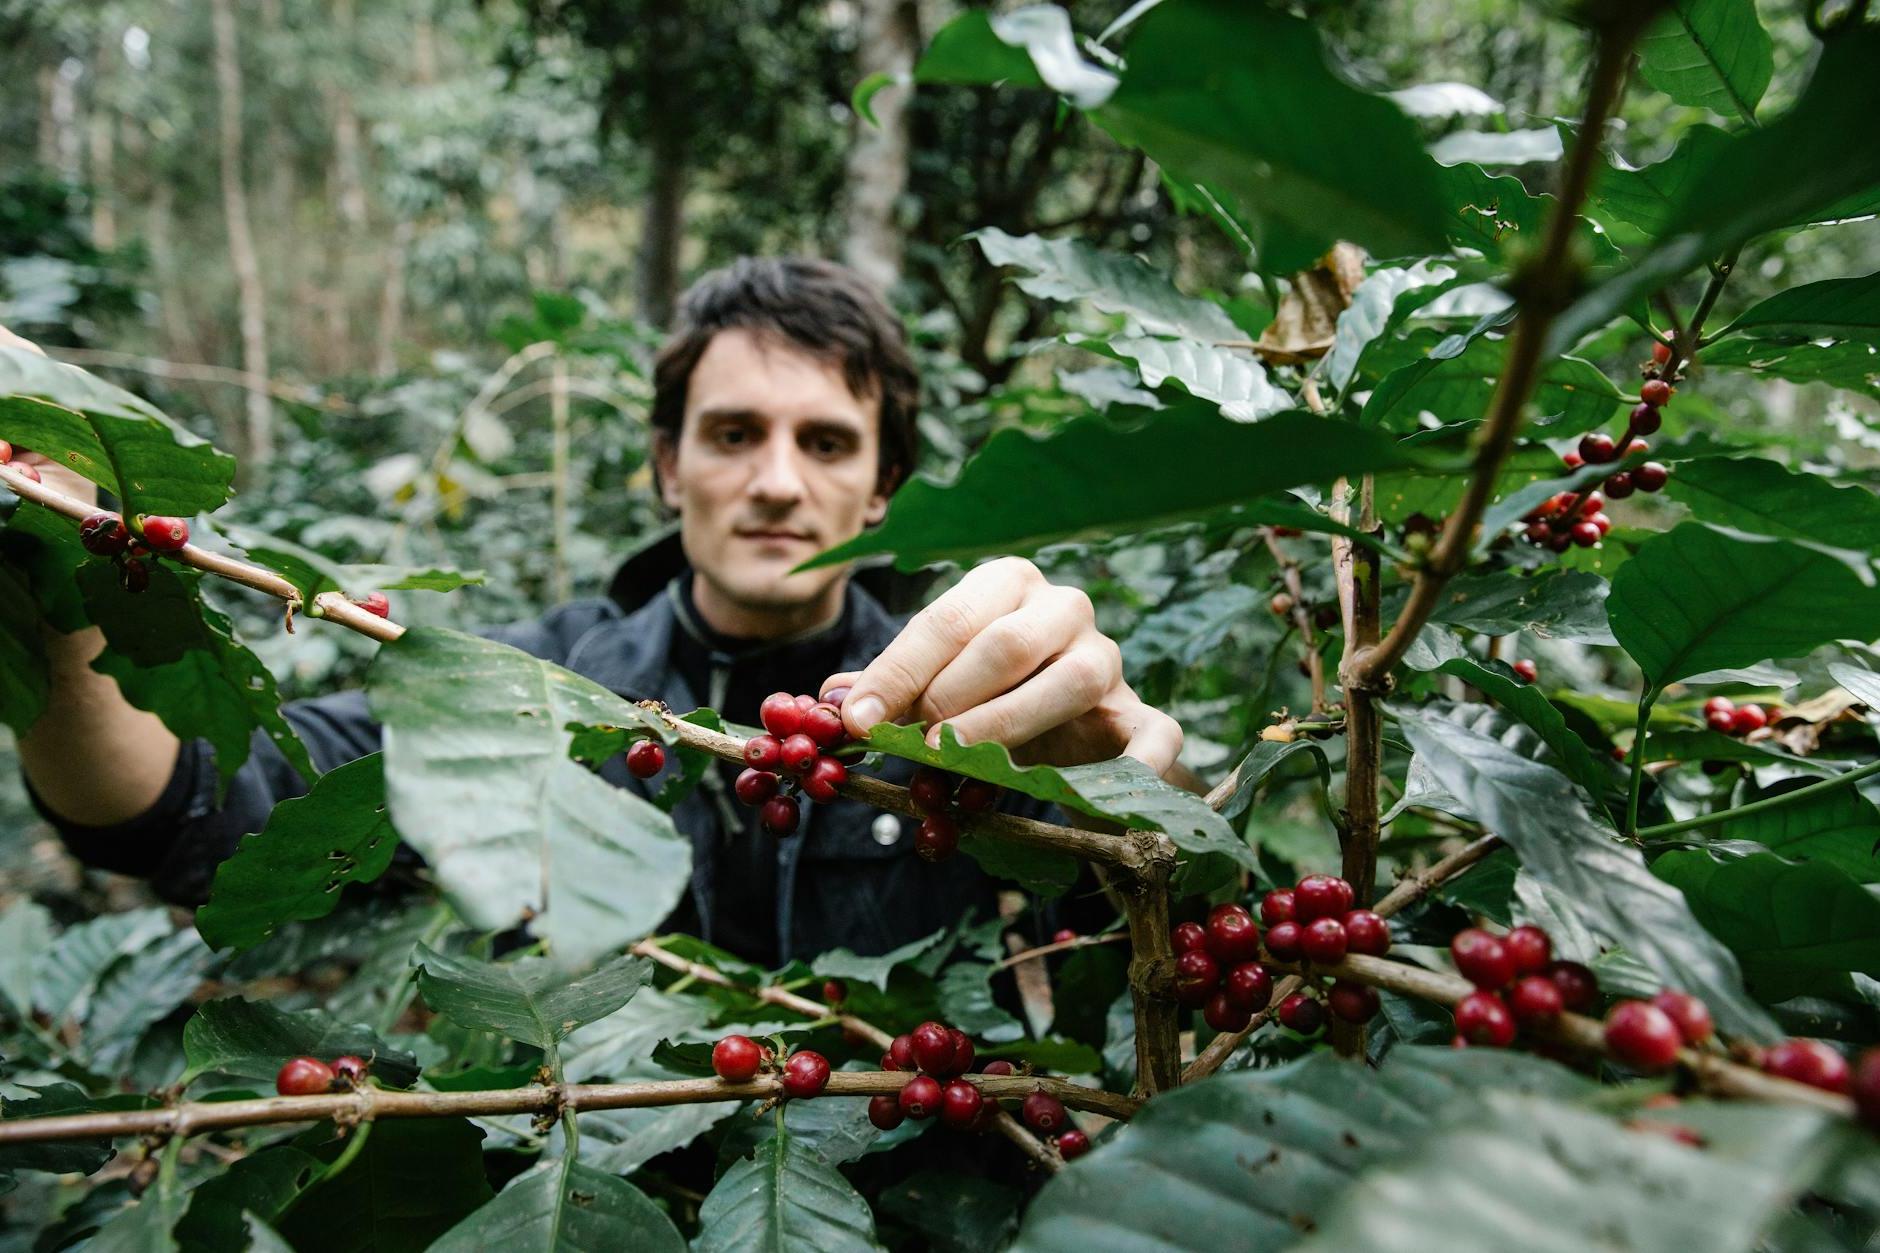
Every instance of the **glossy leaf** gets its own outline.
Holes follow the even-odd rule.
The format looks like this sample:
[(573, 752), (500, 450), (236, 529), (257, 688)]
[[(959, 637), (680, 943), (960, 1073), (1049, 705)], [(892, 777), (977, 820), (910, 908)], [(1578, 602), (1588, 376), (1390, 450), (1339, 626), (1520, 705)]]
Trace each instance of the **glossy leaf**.
[(416, 1079), (418, 1067), (412, 1055), (390, 1048), (369, 1028), (336, 1020), (320, 1010), (287, 1011), (270, 1004), (236, 997), (205, 1002), (184, 1026), (184, 1046), (192, 1073), (216, 1072), (271, 1085), (282, 1064), (291, 1057), (305, 1054), (325, 1059), (349, 1053), (371, 1059), (373, 1076), (390, 1086), (407, 1087)]
[(96, 1074), (116, 1074), (126, 1063), (146, 1030), (189, 1001), (213, 966), (213, 956), (194, 932), (180, 929), (137, 953), (121, 958), (109, 967), (90, 991), (84, 1014), (77, 1053)]
[[(659, 1155), (685, 1146), (738, 1111), (742, 1102), (731, 1101), (607, 1110), (583, 1110), (579, 1116), (580, 1160), (587, 1165), (615, 1175), (628, 1175)], [(648, 1061), (626, 1067), (611, 1076), (614, 1081), (627, 1082), (679, 1079), (692, 1076)], [(566, 1151), (558, 1127), (555, 1146)]]
[[(493, 1196), (483, 1164), (482, 1132), (461, 1118), (385, 1119), (374, 1124), (371, 1137), (348, 1168), (319, 1182), (276, 1226), (295, 1249), (316, 1248), (334, 1253), (419, 1253)], [(330, 1160), (341, 1150), (336, 1143), (321, 1154)]]
[(1470, 162), (1486, 166), (1554, 162), (1563, 156), (1563, 144), (1559, 131), (1551, 126), (1532, 129), (1505, 131), (1453, 131), (1429, 147), (1430, 156), (1440, 164), (1447, 166)]
[(1745, 370), (1761, 375), (1802, 384), (1821, 383), (1873, 396), (1880, 395), (1880, 348), (1861, 342), (1811, 343), (1787, 343), (1734, 335), (1704, 349), (1703, 364), (1708, 367)]
[[(1456, 356), (1432, 355), (1388, 375), (1365, 404), (1363, 422), (1406, 433), (1419, 429), (1419, 415), (1429, 412), (1445, 424), (1485, 418), (1503, 369), (1506, 345), (1503, 339), (1470, 339)], [(1564, 357), (1546, 367), (1533, 397), (1534, 427), (1553, 438), (1577, 434), (1611, 422), (1622, 401), (1618, 389), (1602, 371), (1578, 358)]]
[(1784, 290), (1754, 305), (1726, 328), (1721, 334), (1751, 334), (1759, 338), (1788, 341), (1805, 341), (1821, 339), (1850, 340), (1880, 345), (1880, 272), (1863, 276), (1819, 281)]
[(1665, 494), (1689, 507), (1693, 517), (1744, 532), (1807, 541), (1842, 548), (1880, 551), (1880, 497), (1862, 486), (1838, 486), (1819, 475), (1793, 470), (1773, 461), (1757, 458), (1718, 458), (1682, 465), (1666, 484)]
[(147, 908), (98, 916), (60, 932), (57, 942), (30, 956), (38, 959), (33, 974), (33, 1003), (56, 1022), (68, 1016), (81, 1021), (93, 990), (115, 963), (164, 941), (175, 929), (165, 909)]
[(1153, 666), (1164, 661), (1182, 667), (1193, 665), (1217, 649), (1234, 627), (1256, 615), (1266, 598), (1255, 588), (1236, 582), (1204, 590), (1192, 598), (1168, 601), (1144, 616), (1121, 644), (1125, 671), (1135, 682)]
[(1540, 637), (1600, 645), (1615, 644), (1605, 613), (1607, 582), (1590, 573), (1547, 569), (1528, 575), (1512, 571), (1460, 576), (1448, 584), (1432, 620), (1494, 636), (1526, 632)]
[(509, 646), (427, 627), (382, 647), (368, 678), (371, 711), (385, 724), (385, 770), (391, 815), (399, 833), (423, 855), (457, 911), (475, 926), (496, 930), (529, 918), (532, 931), (550, 941), (553, 958), (576, 967), (649, 932), (667, 916), (690, 880), (690, 843), (674, 831), (669, 816), (637, 796), (602, 781), (570, 760), (571, 723), (644, 727), (668, 740), (662, 722), (601, 686)]
[(763, 1249), (779, 1253), (840, 1253), (877, 1249), (873, 1217), (865, 1201), (833, 1166), (826, 1163), (795, 1137), (784, 1131), (759, 1144), (753, 1156), (727, 1169), (706, 1198), (699, 1212), (700, 1230), (691, 1247), (698, 1253)]
[[(61, 1174), (91, 1174), (114, 1157), (114, 1148), (110, 1140), (66, 1140), (0, 1145), (0, 1171), (30, 1170)], [(25, 1096), (0, 1096), (0, 1121), (94, 1112), (103, 1106), (74, 1084), (58, 1082), (42, 1087), (20, 1086)]]
[(416, 569), (385, 565), (339, 563), (294, 543), (243, 527), (224, 527), (227, 536), (253, 560), (287, 579), (299, 590), (304, 603), (311, 605), (316, 595), (331, 591), (357, 598), (373, 591), (418, 590), (445, 592), (484, 582), (482, 573), (428, 568)]
[(17, 571), (0, 565), (0, 721), (17, 734), (36, 724), (44, 709), (49, 688), (46, 659), (40, 629), (40, 621), (28, 585)]
[(196, 924), (205, 941), (215, 948), (248, 948), (271, 936), (282, 923), (320, 918), (332, 912), (346, 883), (372, 883), (390, 866), (399, 841), (386, 811), (382, 754), (375, 753), (338, 767), (321, 777), (306, 796), (280, 801), (260, 833), (245, 835), (233, 854), (217, 866), (209, 901), (196, 912)]
[(441, 954), (421, 944), (411, 960), (418, 969), (418, 987), (427, 1005), (465, 1027), (494, 1032), (547, 1050), (578, 1027), (603, 1018), (625, 1005), (650, 977), (652, 966), (647, 959), (622, 956), (575, 980), (548, 959), (528, 958), (494, 963)]
[(1637, 850), (1618, 842), (1612, 829), (1594, 818), (1565, 774), (1535, 760), (1533, 733), (1498, 722), (1499, 716), (1478, 707), (1393, 707), (1403, 734), (1437, 783), (1466, 806), (1469, 815), (1502, 837), (1518, 854), (1523, 869), (1573, 903), (1588, 926), (1627, 950), (1669, 983), (1704, 998), (1723, 1029), (1761, 1040), (1773, 1036), (1773, 1025), (1742, 990), (1740, 973), (1732, 953), (1700, 927), (1680, 896), (1651, 874)]
[(1773, 75), (1773, 55), (1770, 39), (1758, 20), (1754, 0), (1676, 0), (1639, 43), (1640, 72), (1645, 81), (1680, 104), (1707, 108), (1726, 117), (1754, 123), (1756, 109)]
[(986, 228), (967, 236), (978, 243), (989, 264), (1026, 271), (1014, 280), (1020, 289), (1038, 298), (1063, 301), (1084, 300), (1103, 312), (1123, 315), (1136, 333), (1208, 342), (1244, 338), (1244, 334), (1219, 304), (1186, 295), (1175, 288), (1164, 273), (1138, 257), (1105, 252), (1074, 238), (1049, 240), (1036, 235), (1014, 236), (995, 228)]
[(565, 1157), (542, 1164), (511, 1181), (500, 1194), (464, 1219), (429, 1246), (430, 1253), (470, 1253), (497, 1249), (540, 1250), (544, 1253), (585, 1253), (589, 1250), (618, 1249), (683, 1252), (687, 1245), (663, 1210), (625, 1179)]
[(826, 978), (838, 978), (863, 982), (885, 991), (893, 970), (901, 965), (937, 955), (942, 946), (949, 946), (950, 933), (944, 929), (878, 956), (860, 956), (845, 948), (838, 948), (827, 951), (810, 960), (812, 971)]
[(185, 1250), (252, 1247), (245, 1240), (248, 1220), (251, 1216), (270, 1222), (277, 1219), (326, 1169), (318, 1158), (294, 1145), (277, 1145), (238, 1159), (223, 1173), (200, 1184), (189, 1193), (188, 1211), (174, 1229), (179, 1243)]
[(1607, 608), (1615, 637), (1656, 687), (1707, 671), (1802, 654), (1831, 639), (1871, 639), (1880, 621), (1880, 591), (1842, 560), (1797, 542), (1751, 536), (1688, 522), (1645, 542), (1613, 579)]
[(1295, 407), (1294, 397), (1272, 383), (1261, 361), (1248, 350), (1182, 340), (1127, 335), (1108, 340), (1105, 351), (1135, 363), (1146, 387), (1157, 388), (1172, 380), (1191, 396), (1217, 404), (1224, 416), (1237, 421), (1252, 421)]

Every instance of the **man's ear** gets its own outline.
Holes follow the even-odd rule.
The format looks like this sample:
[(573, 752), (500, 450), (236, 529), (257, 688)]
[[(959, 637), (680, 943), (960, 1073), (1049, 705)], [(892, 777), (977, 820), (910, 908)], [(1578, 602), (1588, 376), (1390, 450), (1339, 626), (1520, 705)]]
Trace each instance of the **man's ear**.
[(680, 512), (682, 496), (677, 485), (677, 444), (671, 435), (663, 430), (654, 430), (652, 453), (662, 502), (674, 512)]
[(898, 486), (901, 473), (897, 470), (878, 477), (875, 493), (871, 497), (865, 514), (864, 525), (871, 527), (880, 523), (885, 517), (892, 494)]

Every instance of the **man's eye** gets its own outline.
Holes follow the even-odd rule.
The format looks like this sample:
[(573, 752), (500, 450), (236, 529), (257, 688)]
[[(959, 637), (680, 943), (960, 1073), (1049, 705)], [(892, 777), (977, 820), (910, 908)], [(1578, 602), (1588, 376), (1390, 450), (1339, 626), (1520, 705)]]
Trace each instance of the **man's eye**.
[(839, 456), (847, 450), (846, 442), (834, 437), (820, 437), (812, 440), (812, 451), (820, 456), (830, 457)]
[(748, 442), (748, 433), (740, 428), (724, 428), (717, 433), (716, 440), (721, 446), (735, 446)]

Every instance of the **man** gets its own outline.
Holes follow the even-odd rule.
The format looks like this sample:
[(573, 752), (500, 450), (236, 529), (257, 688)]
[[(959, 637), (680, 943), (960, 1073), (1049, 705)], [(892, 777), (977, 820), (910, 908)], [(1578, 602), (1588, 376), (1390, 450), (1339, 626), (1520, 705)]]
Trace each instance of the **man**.
[[(700, 280), (688, 293), (655, 368), (654, 455), (661, 496), (679, 516), (682, 568), (665, 578), (658, 547), (626, 562), (605, 598), (563, 605), (536, 621), (486, 632), (634, 698), (658, 697), (679, 710), (705, 705), (750, 725), (765, 694), (851, 688), (843, 713), (852, 735), (884, 720), (950, 723), (963, 741), (1002, 741), (1022, 760), (1070, 765), (1130, 753), (1165, 774), (1178, 756), (1182, 733), (1170, 718), (1144, 705), (1122, 679), (1118, 647), (1096, 629), (1087, 596), (1047, 582), (1029, 562), (1008, 559), (980, 567), (904, 625), (837, 567), (792, 574), (800, 562), (881, 520), (893, 489), (915, 468), (918, 379), (899, 321), (856, 274), (824, 260), (745, 258)], [(45, 715), (19, 741), (33, 801), (85, 862), (148, 877), (166, 898), (193, 904), (205, 898), (217, 863), (303, 784), (263, 734), (219, 807), (207, 743), (181, 743), (153, 716), (129, 706), (110, 679), (88, 668), (103, 641), (94, 630), (49, 638), (53, 690)], [(912, 857), (911, 825), (848, 800), (812, 808), (797, 836), (774, 840), (728, 797), (728, 764), (673, 813), (695, 848), (692, 889), (671, 922), (766, 966), (835, 946), (876, 954), (992, 906), (992, 881), (966, 856), (932, 867)], [(378, 749), (379, 733), (358, 692), (290, 704), (285, 713), (322, 771)], [(648, 791), (616, 758), (601, 771), (612, 783)], [(903, 782), (909, 771), (895, 762), (884, 773)], [(66, 491), (92, 490), (65, 475)]]

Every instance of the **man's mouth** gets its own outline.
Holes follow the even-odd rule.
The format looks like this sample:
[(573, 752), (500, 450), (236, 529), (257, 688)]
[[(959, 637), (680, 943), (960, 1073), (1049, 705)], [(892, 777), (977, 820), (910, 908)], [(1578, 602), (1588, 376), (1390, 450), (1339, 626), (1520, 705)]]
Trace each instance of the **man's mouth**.
[(809, 534), (785, 529), (740, 529), (736, 533), (739, 537), (760, 542), (809, 542), (813, 539)]

